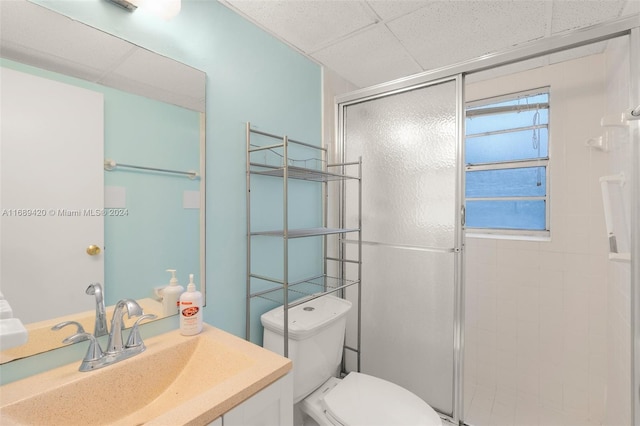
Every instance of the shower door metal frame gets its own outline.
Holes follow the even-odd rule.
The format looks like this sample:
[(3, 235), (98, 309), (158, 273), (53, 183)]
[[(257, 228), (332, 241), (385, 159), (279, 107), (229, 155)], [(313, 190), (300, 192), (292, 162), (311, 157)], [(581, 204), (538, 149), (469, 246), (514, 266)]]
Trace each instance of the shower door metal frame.
[[(634, 14), (622, 18), (523, 44), (517, 47), (477, 58), (361, 89), (336, 97), (337, 131), (337, 147), (339, 156), (345, 157), (345, 125), (344, 118), (345, 108), (350, 105), (431, 85), (456, 78), (459, 85), (456, 116), (464, 118), (464, 76), (471, 74), (619, 37), (629, 36), (631, 71), (631, 91), (630, 98), (635, 108), (640, 102), (640, 83), (633, 79), (640, 71), (640, 14)], [(631, 195), (631, 350), (631, 371), (632, 375), (631, 398), (631, 417), (635, 424), (640, 424), (640, 225), (638, 217), (640, 213), (640, 132), (637, 128), (633, 133), (633, 157), (636, 161), (632, 176), (634, 188)], [(454, 371), (453, 422), (463, 424), (463, 395), (464, 305), (464, 245), (462, 229), (464, 218), (464, 202), (457, 214), (456, 241), (461, 249), (457, 259), (456, 274), (454, 334)], [(464, 131), (464, 119), (458, 129), (459, 174), (457, 187), (458, 197), (462, 197), (464, 185), (464, 174), (462, 170)], [(366, 292), (366, 282), (362, 288)]]
[[(362, 240), (361, 245), (383, 245), (389, 247), (440, 253), (450, 253), (454, 255), (454, 301), (453, 312), (454, 320), (453, 363), (454, 367), (453, 374), (452, 417), (444, 413), (439, 413), (456, 422), (461, 418), (457, 412), (462, 403), (461, 386), (456, 385), (462, 381), (462, 350), (463, 334), (462, 320), (464, 316), (463, 266), (463, 237), (462, 226), (464, 219), (463, 191), (464, 185), (464, 170), (461, 166), (464, 156), (463, 152), (464, 128), (464, 77), (461, 73), (451, 76), (427, 81), (376, 93), (363, 97), (356, 97), (350, 101), (346, 100), (338, 103), (338, 155), (342, 162), (346, 162), (345, 135), (346, 137), (345, 116), (345, 110), (348, 106), (402, 93), (426, 88), (444, 83), (455, 82), (456, 94), (456, 178), (455, 214), (454, 247), (448, 248), (417, 246), (409, 246), (366, 241)], [(343, 198), (340, 202), (341, 209), (340, 220), (346, 218), (345, 206), (347, 201)], [(343, 245), (338, 248), (342, 256)], [(358, 298), (360, 304), (361, 297), (359, 293)], [(343, 222), (338, 226), (346, 226)], [(341, 197), (345, 196), (344, 189)], [(358, 371), (360, 366), (358, 360)]]
[[(630, 276), (631, 284), (630, 288), (631, 310), (631, 390), (631, 419), (634, 425), (640, 424), (640, 120), (631, 123), (632, 163), (635, 165), (632, 170), (630, 214), (631, 222), (630, 254), (631, 258)], [(638, 21), (638, 26), (630, 31), (629, 39), (630, 61), (630, 92), (629, 99), (632, 103), (632, 108), (637, 108), (640, 104), (640, 15)]]

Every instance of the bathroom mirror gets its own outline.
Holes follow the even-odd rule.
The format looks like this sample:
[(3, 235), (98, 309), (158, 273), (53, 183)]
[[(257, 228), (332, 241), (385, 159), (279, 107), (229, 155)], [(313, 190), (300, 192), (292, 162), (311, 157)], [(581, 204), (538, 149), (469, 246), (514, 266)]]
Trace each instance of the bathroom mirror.
[[(98, 166), (104, 179), (104, 206), (85, 205), (79, 214), (85, 216), (89, 210), (99, 210), (104, 217), (103, 240), (97, 256), (103, 256), (104, 276), (90, 280), (103, 283), (107, 307), (123, 297), (139, 300), (145, 311), (164, 316), (157, 288), (168, 284), (171, 276), (166, 269), (177, 269), (178, 282), (186, 288), (191, 273), (199, 290), (205, 293), (204, 230), (205, 206), (205, 134), (204, 127), (206, 73), (24, 0), (0, 3), (0, 64), (3, 68), (100, 93), (104, 100), (104, 154)], [(70, 333), (50, 331), (50, 323), (69, 319), (81, 321), (89, 332), (93, 329), (94, 297), (84, 293), (90, 282), (74, 280), (74, 261), (60, 265), (67, 279), (47, 283), (48, 287), (71, 286), (79, 301), (68, 311), (57, 311), (49, 316), (40, 314), (48, 308), (63, 305), (58, 290), (42, 294), (25, 282), (9, 282), (3, 272), (0, 289), (11, 305), (17, 318), (21, 318), (23, 300), (15, 300), (16, 287), (27, 289), (33, 310), (38, 313), (35, 321), (24, 321), (29, 333), (29, 342), (23, 346), (0, 352), (0, 364), (62, 346), (61, 340)], [(9, 261), (29, 267), (34, 264), (32, 259), (21, 258), (17, 252), (1, 246), (4, 265)], [(68, 208), (67, 200), (54, 205), (40, 206), (60, 216)], [(68, 172), (64, 167), (54, 167), (38, 175), (39, 180), (53, 179), (52, 174)], [(10, 182), (21, 180), (24, 176), (10, 176), (8, 167), (3, 167), (3, 192)], [(64, 156), (83, 162), (76, 152), (63, 152)], [(3, 209), (27, 207), (2, 205)], [(52, 247), (47, 252), (52, 256), (56, 250)], [(88, 256), (83, 245), (81, 256)]]

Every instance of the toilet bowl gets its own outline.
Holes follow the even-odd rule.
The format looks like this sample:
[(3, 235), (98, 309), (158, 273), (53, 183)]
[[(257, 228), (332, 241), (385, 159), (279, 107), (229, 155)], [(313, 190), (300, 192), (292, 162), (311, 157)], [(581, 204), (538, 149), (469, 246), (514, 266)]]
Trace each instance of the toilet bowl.
[[(346, 315), (351, 307), (350, 301), (327, 295), (295, 306), (288, 311), (289, 358), (293, 361), (294, 401), (301, 411), (320, 425), (363, 426), (414, 426), (442, 426), (441, 418), (429, 405), (411, 392), (391, 382), (362, 373), (351, 372), (342, 379), (337, 378), (341, 361), (346, 324)], [(261, 320), (264, 327), (264, 347), (282, 355), (284, 346), (284, 314), (281, 306), (262, 315)]]
[(331, 425), (367, 426), (416, 425), (442, 426), (442, 422), (437, 413), (426, 403), (414, 394), (403, 388), (392, 383), (366, 374), (351, 372), (343, 379), (331, 378), (300, 403), (301, 411), (309, 416), (320, 426)]

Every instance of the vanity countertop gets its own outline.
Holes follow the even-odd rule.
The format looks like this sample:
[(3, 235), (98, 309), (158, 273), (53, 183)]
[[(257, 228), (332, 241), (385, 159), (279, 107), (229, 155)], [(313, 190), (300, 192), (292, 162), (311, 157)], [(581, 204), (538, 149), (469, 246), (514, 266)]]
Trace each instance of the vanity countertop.
[(205, 425), (219, 417), (288, 373), (292, 367), (291, 361), (263, 348), (231, 334), (205, 324), (202, 332), (195, 336), (183, 336), (176, 330), (146, 339), (147, 350), (137, 356), (98, 370), (82, 373), (77, 371), (80, 361), (11, 383), (0, 387), (0, 423), (4, 425), (19, 424), (59, 424), (172, 425)]

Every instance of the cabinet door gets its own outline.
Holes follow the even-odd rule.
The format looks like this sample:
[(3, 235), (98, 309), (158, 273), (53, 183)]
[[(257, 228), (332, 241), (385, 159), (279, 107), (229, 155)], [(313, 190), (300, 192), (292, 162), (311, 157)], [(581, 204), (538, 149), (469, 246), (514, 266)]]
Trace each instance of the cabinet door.
[(293, 385), (291, 372), (228, 412), (224, 414), (223, 419), (224, 426), (271, 426), (275, 425), (284, 426), (293, 426)]
[(206, 425), (209, 426), (223, 426), (223, 419), (224, 418), (220, 417), (218, 418), (212, 422)]

